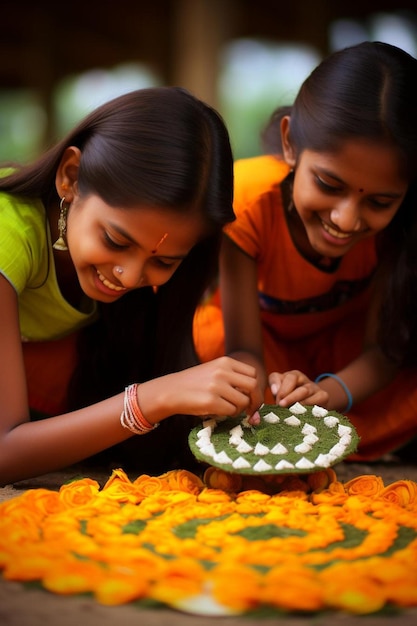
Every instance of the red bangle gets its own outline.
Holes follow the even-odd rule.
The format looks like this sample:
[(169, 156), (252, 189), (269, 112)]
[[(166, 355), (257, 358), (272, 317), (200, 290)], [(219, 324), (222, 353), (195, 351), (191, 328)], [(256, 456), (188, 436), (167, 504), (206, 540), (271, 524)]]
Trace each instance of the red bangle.
[(125, 388), (124, 403), (124, 408), (121, 414), (120, 419), (122, 426), (130, 430), (136, 434), (145, 434), (156, 428), (160, 424), (152, 424), (144, 417), (139, 405), (137, 396), (137, 392), (139, 385), (135, 383)]

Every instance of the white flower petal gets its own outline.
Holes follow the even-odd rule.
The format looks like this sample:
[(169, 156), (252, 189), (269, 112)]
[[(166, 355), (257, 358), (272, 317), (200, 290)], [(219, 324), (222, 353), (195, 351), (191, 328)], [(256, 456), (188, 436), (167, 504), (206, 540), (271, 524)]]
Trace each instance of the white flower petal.
[(240, 453), (244, 454), (249, 452), (253, 450), (253, 447), (244, 440), (242, 439), (240, 443), (237, 447), (236, 450)]
[(250, 464), (247, 460), (240, 456), (232, 463), (233, 468), (238, 469), (244, 469), (249, 468), (252, 466)]
[(307, 410), (301, 403), (297, 402), (290, 407), (289, 406), (289, 410), (295, 414), (302, 414), (306, 412)]
[(315, 465), (326, 468), (330, 467), (332, 460), (328, 454), (319, 454), (315, 460), (315, 462), (314, 460)]
[(312, 409), (312, 414), (316, 417), (324, 417), (328, 414), (328, 410), (323, 407), (316, 405), (314, 405)]
[(243, 430), (241, 425), (239, 423), (238, 425), (230, 429), (229, 433), (231, 436), (242, 437), (243, 433)]
[(271, 470), (272, 468), (272, 466), (264, 461), (265, 460), (260, 459), (253, 467), (254, 470), (258, 472), (262, 472)]
[(292, 415), (287, 418), (284, 419), (284, 422), (289, 425), (294, 426), (299, 426), (301, 423), (299, 419), (294, 415)]
[(229, 443), (230, 445), (239, 446), (239, 445), (242, 441), (242, 437), (241, 436), (233, 435), (229, 437)]
[(212, 433), (212, 428), (209, 426), (208, 426), (201, 429), (197, 432), (197, 438), (210, 438)]
[(269, 412), (263, 417), (264, 421), (271, 424), (278, 423), (280, 420), (279, 416), (272, 412)]
[(313, 434), (309, 434), (304, 437), (303, 442), (308, 444), (312, 446), (313, 445), (318, 441), (319, 441), (319, 437), (317, 435)]
[(294, 467), (295, 466), (291, 463), (283, 459), (276, 464), (275, 469), (278, 470), (289, 469), (293, 469)]
[(341, 437), (342, 436), (346, 434), (350, 434), (352, 431), (351, 427), (343, 425), (344, 424), (339, 424), (338, 429), (338, 433)]
[(210, 444), (211, 442), (209, 438), (207, 437), (202, 437), (198, 439), (197, 440), (195, 445), (200, 449)]
[(255, 447), (254, 452), (254, 454), (259, 455), (265, 455), (269, 453), (269, 448), (262, 444), (263, 443), (258, 442)]
[(310, 469), (316, 466), (313, 463), (304, 457), (303, 457), (296, 463), (296, 467), (300, 469)]
[(201, 453), (205, 455), (205, 456), (214, 457), (214, 456), (216, 453), (216, 451), (213, 444), (211, 443), (208, 444), (200, 449)]
[(294, 451), (301, 454), (304, 454), (310, 451), (312, 447), (312, 446), (307, 443), (303, 442), (294, 447)]
[(317, 428), (315, 426), (308, 423), (305, 423), (303, 426), (302, 431), (301, 429), (302, 434), (306, 435), (313, 434), (317, 432)]
[(326, 416), (323, 421), (324, 421), (325, 425), (331, 428), (335, 427), (339, 422), (339, 420), (337, 417), (333, 416)]
[(282, 444), (280, 443), (278, 443), (269, 451), (273, 454), (279, 455), (286, 454), (288, 453), (288, 449)]
[(225, 451), (222, 451), (214, 455), (213, 460), (218, 463), (223, 464), (231, 464), (234, 462), (229, 457)]

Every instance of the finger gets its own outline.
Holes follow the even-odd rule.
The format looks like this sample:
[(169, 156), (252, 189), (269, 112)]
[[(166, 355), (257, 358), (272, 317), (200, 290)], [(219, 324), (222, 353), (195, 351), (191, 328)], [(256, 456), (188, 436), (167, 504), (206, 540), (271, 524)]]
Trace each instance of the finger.
[(297, 374), (291, 372), (284, 375), (282, 379), (279, 391), (277, 394), (277, 400), (281, 400), (287, 397), (291, 393), (299, 387), (299, 383)]
[(255, 411), (250, 417), (248, 421), (249, 424), (254, 426), (259, 425), (260, 421), (260, 415), (258, 411)]

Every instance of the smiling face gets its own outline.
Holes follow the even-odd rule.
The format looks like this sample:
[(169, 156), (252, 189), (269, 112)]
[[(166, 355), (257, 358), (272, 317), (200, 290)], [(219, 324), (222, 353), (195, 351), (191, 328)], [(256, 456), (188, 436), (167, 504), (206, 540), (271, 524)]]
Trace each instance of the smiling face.
[(119, 298), (127, 291), (147, 286), (159, 286), (168, 281), (180, 264), (204, 233), (204, 223), (198, 215), (188, 213), (182, 214), (169, 209), (141, 206), (129, 209), (115, 208), (108, 205), (97, 195), (90, 195), (82, 198), (76, 195), (69, 210), (67, 224), (67, 241), (70, 255), (82, 290), (90, 298), (104, 302), (111, 302)]
[(401, 173), (401, 164), (399, 156), (391, 146), (362, 140), (351, 140), (343, 143), (338, 151), (333, 153), (317, 152), (305, 148), (297, 161), (287, 145), (286, 160), (295, 167), (293, 190), (293, 199), (300, 221), (296, 238), (306, 254), (312, 258), (323, 257), (337, 258), (342, 256), (359, 241), (384, 229), (390, 222), (401, 205), (408, 187), (408, 182)]

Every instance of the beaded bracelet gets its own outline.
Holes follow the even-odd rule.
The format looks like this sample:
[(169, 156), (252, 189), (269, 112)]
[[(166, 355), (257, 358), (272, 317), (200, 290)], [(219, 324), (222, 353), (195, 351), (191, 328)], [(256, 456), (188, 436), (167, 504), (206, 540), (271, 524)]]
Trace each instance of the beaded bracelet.
[(138, 402), (137, 394), (138, 384), (132, 384), (125, 388), (124, 401), (124, 407), (120, 417), (121, 425), (136, 434), (142, 435), (148, 433), (157, 427), (160, 423), (151, 424), (143, 415)]
[(337, 375), (333, 373), (323, 373), (316, 377), (314, 382), (317, 383), (321, 380), (328, 377), (335, 379), (342, 387), (348, 399), (347, 406), (343, 409), (343, 413), (347, 413), (352, 408), (353, 404), (353, 398), (351, 393), (345, 382)]

